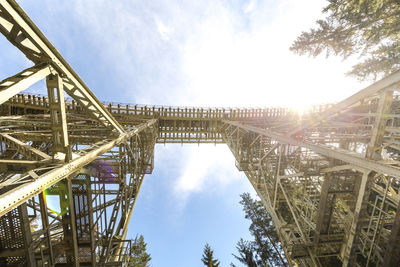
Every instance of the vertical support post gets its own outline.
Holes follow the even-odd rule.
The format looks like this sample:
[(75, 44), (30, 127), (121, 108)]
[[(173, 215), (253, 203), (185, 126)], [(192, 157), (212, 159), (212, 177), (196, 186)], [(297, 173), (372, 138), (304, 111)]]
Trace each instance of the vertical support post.
[(354, 214), (349, 234), (347, 238), (347, 241), (343, 257), (343, 267), (351, 266), (356, 257), (355, 252), (355, 247), (354, 245), (357, 234), (359, 230), (359, 224), (360, 214), (363, 209), (363, 204), (365, 204), (365, 200), (368, 196), (368, 194), (365, 194), (368, 187), (367, 185), (369, 176), (369, 172), (364, 172), (361, 178), (361, 182), (360, 184), (355, 207)]
[(71, 158), (71, 151), (68, 139), (67, 122), (65, 104), (63, 86), (62, 80), (60, 76), (52, 74), (46, 77), (47, 84), (49, 103), (50, 114), (52, 126), (53, 140), (53, 157), (56, 152), (62, 152), (66, 154), (65, 160), (67, 163)]
[(277, 169), (275, 177), (275, 188), (274, 193), (273, 208), (276, 209), (277, 198), (278, 192), (278, 187), (280, 180), (280, 168), (282, 155), (283, 151), (287, 150), (286, 149), (286, 146), (282, 145), (279, 148), (279, 156), (277, 162)]
[(41, 215), (42, 222), (42, 226), (45, 231), (45, 237), (46, 235), (48, 249), (49, 255), (49, 266), (53, 266), (54, 264), (54, 257), (51, 239), (49, 227), (49, 224), (47, 211), (47, 207), (46, 203), (44, 199), (45, 197), (43, 193), (40, 193), (39, 196), (40, 211)]
[(88, 197), (87, 195), (88, 203), (88, 210), (90, 238), (91, 261), (91, 266), (94, 267), (96, 266), (96, 256), (95, 251), (96, 247), (95, 245), (94, 226), (93, 217), (92, 196), (92, 192), (91, 185), (90, 176), (87, 176), (88, 181), (87, 182), (87, 191)]
[(383, 262), (383, 266), (396, 266), (400, 261), (400, 244), (399, 240), (400, 240), (399, 236), (400, 230), (400, 201), (397, 206), (396, 215), (394, 216), (394, 220), (389, 238), (386, 249)]
[(18, 207), (18, 213), (21, 219), (22, 232), (24, 240), (25, 254), (26, 262), (28, 267), (36, 267), (36, 262), (33, 248), (31, 231), (27, 208), (27, 206), (25, 202)]
[[(382, 145), (388, 114), (390, 110), (393, 98), (393, 90), (386, 90), (381, 93), (376, 113), (377, 113), (371, 134), (371, 138), (366, 153), (366, 158), (373, 160), (381, 160)], [(362, 206), (363, 202), (368, 201), (369, 193), (368, 179), (369, 173), (365, 172), (362, 177), (360, 185), (352, 223), (349, 234), (348, 236), (343, 258), (343, 266), (351, 265), (356, 261), (355, 245), (358, 232), (360, 230), (359, 221), (360, 213), (362, 213), (365, 207)]]
[(326, 212), (326, 210), (328, 207), (327, 203), (328, 199), (328, 193), (331, 182), (331, 174), (327, 173), (325, 177), (324, 181), (322, 185), (320, 199), (319, 203), (319, 207), (316, 226), (314, 242), (316, 244), (320, 243), (319, 242), (320, 235), (323, 231), (323, 228), (328, 228), (328, 225), (323, 225)]
[(387, 90), (382, 93), (378, 103), (377, 114), (375, 121), (374, 126), (372, 130), (371, 137), (366, 154), (366, 158), (374, 160), (381, 160), (382, 145), (388, 114), (390, 110), (393, 98), (393, 90)]
[(67, 178), (59, 183), (60, 187), (60, 199), (61, 213), (63, 214), (62, 219), (64, 238), (65, 250), (67, 258), (67, 262), (68, 266), (79, 267), (79, 255), (77, 238), (76, 225), (74, 202), (72, 191), (72, 183), (70, 178)]
[[(303, 231), (298, 220), (296, 213), (292, 205), (290, 200), (287, 195), (279, 179), (278, 182), (278, 183), (284, 196), (291, 213), (292, 216), (299, 231), (300, 236), (305, 245), (306, 244), (309, 242), (306, 237), (306, 236)], [(315, 253), (308, 247), (307, 246), (306, 250), (314, 266), (320, 266), (318, 259), (315, 255)]]
[(69, 204), (69, 215), (72, 234), (73, 255), (73, 262), (74, 266), (79, 267), (79, 257), (78, 244), (77, 237), (76, 222), (75, 215), (74, 200), (72, 190), (72, 182), (70, 177), (69, 176), (66, 180)]
[[(63, 83), (60, 76), (51, 74), (46, 79), (48, 92), (50, 115), (52, 127), (53, 147), (53, 159), (57, 152), (65, 153), (65, 162), (69, 162), (72, 158), (72, 151), (68, 139), (67, 122), (63, 87)], [(74, 266), (79, 267), (79, 253), (76, 228), (76, 224), (73, 193), (71, 177), (69, 177), (60, 183), (60, 186), (66, 190), (60, 190), (60, 204), (63, 215), (62, 222), (63, 222), (64, 236), (66, 247), (65, 251), (67, 255), (67, 264)]]

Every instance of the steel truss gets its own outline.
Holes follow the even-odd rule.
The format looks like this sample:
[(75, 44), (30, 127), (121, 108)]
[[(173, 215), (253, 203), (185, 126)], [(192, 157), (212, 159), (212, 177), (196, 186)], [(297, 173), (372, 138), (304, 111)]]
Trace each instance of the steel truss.
[[(0, 0), (0, 32), (32, 62), (33, 66), (0, 82), (0, 223), (0, 266), (130, 266), (131, 241), (126, 239), (128, 226), (144, 176), (153, 170), (154, 147), (156, 143), (226, 143), (234, 154), (237, 168), (244, 172), (258, 194), (273, 220), (284, 252), (290, 266), (323, 266), (341, 261), (344, 266), (397, 266), (400, 262), (400, 161), (400, 103), (399, 98), (400, 72), (395, 73), (334, 105), (318, 106), (302, 115), (283, 108), (248, 109), (226, 108), (199, 108), (129, 105), (101, 103), (18, 5), (14, 0)], [(48, 96), (39, 96), (20, 93), (41, 79), (46, 79)], [(59, 206), (58, 210), (51, 209), (50, 202)], [(66, 100), (64, 92), (72, 98)]]

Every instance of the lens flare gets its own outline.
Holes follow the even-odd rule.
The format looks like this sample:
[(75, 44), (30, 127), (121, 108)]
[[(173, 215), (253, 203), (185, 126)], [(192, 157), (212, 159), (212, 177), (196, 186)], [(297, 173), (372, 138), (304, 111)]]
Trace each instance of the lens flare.
[(91, 177), (96, 177), (100, 180), (98, 181), (104, 183), (108, 184), (111, 183), (115, 183), (116, 179), (116, 177), (115, 173), (117, 173), (117, 170), (114, 170), (110, 163), (104, 159), (100, 159), (95, 161), (90, 165), (89, 170)]
[[(59, 210), (60, 208), (60, 203), (57, 201), (48, 201), (48, 197), (55, 196), (54, 194), (50, 194), (49, 189), (45, 189), (43, 192), (43, 198), (46, 208), (58, 216), (62, 216), (67, 212), (65, 211), (59, 211), (55, 210), (55, 206), (57, 206)], [(60, 195), (65, 193), (67, 192), (63, 192), (59, 191), (59, 193)], [(59, 190), (60, 190), (60, 186), (58, 185), (57, 185)]]

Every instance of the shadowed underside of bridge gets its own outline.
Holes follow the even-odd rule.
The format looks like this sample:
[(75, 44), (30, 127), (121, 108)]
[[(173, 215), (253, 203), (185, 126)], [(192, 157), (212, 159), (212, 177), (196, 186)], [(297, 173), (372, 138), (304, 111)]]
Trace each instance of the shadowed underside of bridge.
[[(302, 115), (283, 108), (244, 109), (232, 108), (199, 108), (109, 104), (101, 103), (23, 11), (13, 0), (0, 0), (0, 32), (32, 62), (34, 66), (0, 82), (0, 266), (130, 266), (131, 240), (125, 240), (129, 222), (145, 174), (150, 174), (153, 168), (154, 146), (158, 143), (223, 143), (228, 145), (235, 157), (237, 169), (244, 172), (258, 194), (272, 218), (289, 265), (310, 266), (325, 266), (334, 259), (346, 266), (398, 266), (400, 251), (400, 161), (400, 103), (398, 96), (400, 73), (395, 73), (334, 105), (317, 106)], [(48, 96), (19, 94), (40, 79), (46, 79)], [(61, 209), (57, 212), (49, 208), (46, 199), (57, 197)], [(64, 92), (71, 98), (67, 101)]]

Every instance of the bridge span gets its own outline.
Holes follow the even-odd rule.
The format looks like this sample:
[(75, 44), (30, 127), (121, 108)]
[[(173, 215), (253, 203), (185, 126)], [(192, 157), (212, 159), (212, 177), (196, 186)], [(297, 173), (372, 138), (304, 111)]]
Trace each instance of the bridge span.
[[(126, 239), (128, 225), (145, 175), (152, 173), (154, 161), (154, 145), (159, 144), (179, 143), (186, 144), (220, 143), (228, 145), (234, 156), (236, 167), (245, 174), (272, 218), (289, 266), (326, 266), (331, 258), (339, 259), (346, 266), (398, 266), (400, 262), (400, 106), (399, 96), (400, 71), (377, 82), (336, 104), (316, 106), (301, 114), (287, 108), (220, 108), (176, 107), (110, 103), (102, 103), (29, 18), (14, 0), (0, 0), (0, 32), (32, 62), (33, 66), (0, 82), (0, 266), (130, 266), (131, 241)], [(26, 94), (22, 92), (41, 79), (46, 79), (47, 96)], [(50, 210), (45, 199), (51, 194), (59, 197), (61, 213)]]

